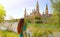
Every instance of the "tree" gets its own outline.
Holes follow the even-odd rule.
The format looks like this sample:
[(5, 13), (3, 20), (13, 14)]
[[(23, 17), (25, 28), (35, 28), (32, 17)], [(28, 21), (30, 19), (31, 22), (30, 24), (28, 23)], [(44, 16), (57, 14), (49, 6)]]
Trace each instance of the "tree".
[(4, 8), (1, 4), (0, 6), (0, 22), (3, 22), (4, 20), (4, 18), (6, 15)]
[[(59, 26), (60, 28), (60, 0), (51, 0), (52, 7), (53, 11), (53, 14), (51, 18), (50, 17), (50, 22)], [(53, 19), (53, 23), (52, 21)]]

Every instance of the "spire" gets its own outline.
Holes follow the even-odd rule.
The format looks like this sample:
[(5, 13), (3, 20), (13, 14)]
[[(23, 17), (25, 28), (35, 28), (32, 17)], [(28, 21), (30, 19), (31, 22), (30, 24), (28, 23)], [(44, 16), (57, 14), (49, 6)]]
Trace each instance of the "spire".
[(24, 14), (24, 18), (26, 18), (26, 9), (25, 7)]
[(48, 5), (46, 3), (46, 15), (48, 15)]
[(36, 13), (40, 15), (39, 10), (39, 4), (37, 0), (36, 9)]
[(43, 14), (44, 16), (44, 11)]

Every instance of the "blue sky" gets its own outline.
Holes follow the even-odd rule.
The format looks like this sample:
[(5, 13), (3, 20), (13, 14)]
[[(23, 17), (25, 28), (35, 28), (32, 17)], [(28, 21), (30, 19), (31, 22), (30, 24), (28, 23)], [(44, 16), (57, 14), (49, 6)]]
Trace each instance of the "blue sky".
[[(37, 0), (0, 0), (0, 4), (1, 4), (5, 7), (6, 13), (6, 18), (4, 19), (9, 19), (11, 17), (16, 18), (20, 18), (24, 17), (24, 11), (25, 7), (27, 10), (27, 14), (30, 14), (32, 12), (32, 8), (33, 10), (36, 6), (36, 4)], [(51, 7), (50, 9), (51, 5), (50, 0), (38, 0), (39, 4), (39, 8), (41, 13), (44, 12), (45, 12), (46, 3), (48, 5), (49, 9), (49, 13), (51, 13)]]

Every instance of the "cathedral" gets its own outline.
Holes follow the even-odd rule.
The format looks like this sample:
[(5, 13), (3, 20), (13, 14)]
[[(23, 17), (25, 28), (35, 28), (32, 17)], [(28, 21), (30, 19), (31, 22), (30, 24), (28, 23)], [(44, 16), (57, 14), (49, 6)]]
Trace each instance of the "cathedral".
[(38, 0), (36, 4), (36, 9), (32, 10), (33, 11), (29, 14), (31, 15), (27, 15), (27, 12), (25, 8), (24, 13), (24, 18), (29, 19), (28, 22), (35, 23), (46, 23), (47, 22), (47, 18), (51, 17), (52, 15), (53, 14), (49, 14), (48, 7), (48, 5), (46, 3), (45, 13), (44, 15), (44, 11), (42, 15), (39, 10), (39, 5)]

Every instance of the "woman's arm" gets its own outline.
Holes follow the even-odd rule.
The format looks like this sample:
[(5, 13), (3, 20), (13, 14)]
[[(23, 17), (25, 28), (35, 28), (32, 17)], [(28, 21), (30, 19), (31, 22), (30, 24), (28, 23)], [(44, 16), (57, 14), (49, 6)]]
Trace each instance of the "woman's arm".
[(23, 33), (24, 37), (26, 37), (26, 31), (23, 31)]

